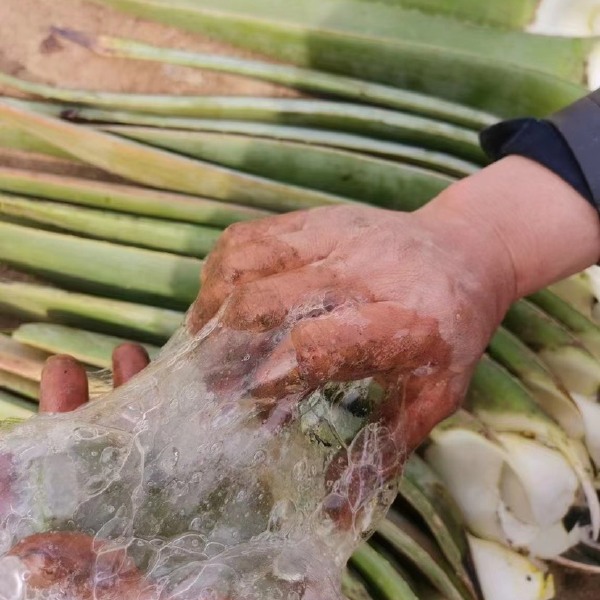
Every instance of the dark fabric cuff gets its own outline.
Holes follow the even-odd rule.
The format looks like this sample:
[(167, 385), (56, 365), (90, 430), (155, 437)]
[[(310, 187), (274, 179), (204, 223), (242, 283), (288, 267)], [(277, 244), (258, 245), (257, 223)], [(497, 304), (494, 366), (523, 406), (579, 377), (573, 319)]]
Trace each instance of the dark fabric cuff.
[[(530, 118), (523, 118), (501, 122), (482, 131), (480, 135), (480, 143), (485, 153), (494, 161), (509, 155), (520, 155), (535, 160), (560, 176), (600, 211), (600, 186), (595, 196), (587, 180), (592, 174), (584, 172), (581, 161), (556, 125), (550, 121)], [(593, 174), (600, 175), (600, 148), (593, 157), (596, 167)], [(597, 114), (585, 116), (597, 121), (600, 129), (600, 106)], [(589, 168), (593, 168), (585, 161)]]

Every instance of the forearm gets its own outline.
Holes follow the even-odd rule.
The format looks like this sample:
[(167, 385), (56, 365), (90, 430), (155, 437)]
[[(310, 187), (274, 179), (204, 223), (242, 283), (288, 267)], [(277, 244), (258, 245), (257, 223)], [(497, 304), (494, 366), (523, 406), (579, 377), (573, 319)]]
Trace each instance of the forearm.
[(451, 187), (423, 209), (424, 213), (434, 214), (441, 219), (467, 221), (468, 226), (463, 228), (463, 241), (458, 243), (472, 244), (474, 261), (482, 261), (497, 272), (512, 289), (508, 292), (514, 300), (596, 263), (600, 256), (600, 220), (596, 210), (577, 192), (557, 175), (534, 161), (515, 155), (503, 159)]

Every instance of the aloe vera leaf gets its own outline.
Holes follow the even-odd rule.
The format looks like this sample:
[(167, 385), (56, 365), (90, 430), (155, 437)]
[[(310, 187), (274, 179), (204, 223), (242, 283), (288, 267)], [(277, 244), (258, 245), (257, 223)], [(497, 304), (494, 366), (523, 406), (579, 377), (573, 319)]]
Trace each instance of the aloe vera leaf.
[(342, 595), (349, 600), (371, 600), (371, 596), (368, 591), (364, 583), (356, 573), (347, 568), (345, 568), (342, 575)]
[(387, 559), (383, 557), (373, 548), (369, 544), (364, 544), (355, 551), (350, 560), (351, 566), (358, 571), (367, 583), (370, 588), (374, 590), (376, 597), (382, 600), (419, 600), (408, 584), (401, 575)]
[(236, 222), (265, 217), (271, 215), (269, 211), (211, 200), (139, 187), (44, 173), (29, 170), (0, 167), (0, 190), (70, 203), (171, 220), (224, 227)]
[(0, 215), (18, 218), (30, 224), (42, 224), (79, 235), (121, 243), (201, 258), (205, 256), (211, 251), (222, 231), (218, 229), (188, 223), (174, 222), (122, 214), (110, 211), (75, 207), (66, 204), (34, 200), (0, 193)]
[(42, 154), (64, 159), (68, 159), (73, 158), (69, 154), (36, 137), (31, 135), (19, 128), (6, 123), (0, 123), (0, 147), (2, 148)]
[(12, 314), (35, 320), (48, 320), (78, 327), (91, 328), (123, 336), (152, 341), (162, 345), (178, 328), (183, 322), (184, 316), (182, 312), (72, 292), (41, 285), (16, 282), (0, 282), (0, 309), (5, 314)]
[(551, 448), (557, 449), (563, 456), (576, 474), (587, 501), (596, 537), (600, 531), (600, 504), (592, 482), (591, 464), (582, 457), (575, 444), (557, 424), (538, 406), (522, 383), (511, 375), (508, 371), (486, 355), (480, 361), (475, 371), (467, 396), (466, 406), (479, 418), (497, 432), (514, 433), (534, 438)]
[(577, 392), (588, 396), (596, 393), (600, 387), (600, 363), (585, 349), (580, 340), (563, 326), (537, 306), (526, 300), (521, 300), (511, 306), (503, 322), (504, 326), (516, 335), (539, 355), (566, 388), (570, 392)]
[[(447, 175), (462, 177), (475, 173), (480, 167), (474, 163), (457, 158), (451, 155), (413, 146), (351, 134), (340, 132), (268, 124), (255, 122), (198, 119), (193, 122), (196, 131), (216, 132), (296, 142), (330, 148), (336, 148), (400, 161), (434, 170)], [(69, 157), (66, 153), (62, 152), (15, 127), (0, 124), (0, 147), (7, 147), (11, 149), (36, 152), (61, 157)], [(131, 137), (142, 128), (117, 125), (105, 125), (98, 128), (106, 132)], [(15, 136), (3, 135), (7, 131)], [(261, 212), (255, 209), (247, 209), (250, 211)], [(158, 130), (145, 128), (153, 132)]]
[(0, 365), (0, 388), (14, 392), (24, 397), (37, 402), (39, 395), (39, 383), (3, 370)]
[(581, 413), (571, 397), (559, 380), (544, 362), (515, 335), (501, 326), (497, 330), (488, 347), (489, 354), (512, 374), (520, 379), (521, 383), (530, 391), (532, 396), (536, 401), (567, 433), (571, 438), (578, 439), (584, 435), (584, 428)]
[(246, 203), (261, 208), (274, 208), (281, 211), (347, 202), (347, 200), (312, 190), (303, 189), (248, 175), (160, 150), (95, 130), (75, 125), (25, 109), (21, 101), (2, 99), (0, 103), (0, 117), (70, 153), (78, 159), (108, 171), (147, 185), (190, 194), (205, 195), (222, 200)]
[(587, 271), (583, 271), (553, 284), (548, 288), (556, 295), (572, 305), (577, 310), (590, 319), (594, 319), (593, 309), (597, 302)]
[(452, 183), (455, 179), (428, 170), (351, 152), (284, 141), (227, 134), (175, 131), (164, 132), (147, 128), (142, 130), (133, 130), (115, 132), (121, 135), (189, 156), (260, 176), (281, 181), (302, 187), (311, 187), (333, 194), (368, 203), (401, 210), (413, 210), (423, 205)]
[[(101, 368), (112, 368), (112, 351), (121, 344), (130, 341), (126, 339), (99, 333), (87, 331), (50, 323), (28, 323), (20, 326), (12, 333), (12, 338), (30, 347), (36, 348), (52, 354), (68, 354), (86, 364)], [(142, 344), (152, 359), (158, 354), (160, 348), (147, 344)]]
[(441, 480), (434, 472), (425, 461), (415, 454), (407, 461), (399, 485), (399, 494), (419, 514), (426, 524), (446, 558), (466, 588), (473, 592), (470, 578), (465, 568), (468, 551), (463, 521), (460, 512), (453, 499)]
[(540, 566), (528, 558), (500, 544), (482, 539), (469, 535), (469, 541), (482, 591), (486, 600), (502, 600), (510, 598), (522, 600), (551, 600), (555, 594), (553, 576), (544, 572)]
[[(204, 0), (195, 2), (151, 0), (95, 0), (100, 3), (131, 12), (137, 15), (201, 33), (297, 65), (377, 82), (437, 96), (505, 117), (526, 115), (545, 116), (585, 95), (585, 87), (539, 71), (539, 65), (544, 63), (549, 70), (566, 67), (571, 72), (572, 62), (559, 58), (565, 49), (568, 56), (575, 47), (556, 39), (552, 45), (557, 44), (556, 54), (540, 46), (525, 52), (522, 44), (510, 40), (511, 50), (506, 47), (506, 39), (485, 47), (487, 28), (482, 28), (480, 40), (467, 51), (438, 44), (428, 17), (424, 26), (408, 33), (408, 19), (400, 26), (396, 18), (376, 13), (374, 3), (355, 5), (343, 0), (324, 2), (319, 0), (309, 3), (282, 4), (274, 0), (245, 4), (243, 0)], [(469, 36), (455, 33), (445, 20), (439, 20), (442, 39), (450, 35), (470, 45)], [(584, 56), (579, 56), (573, 78), (579, 81)], [(384, 30), (373, 33), (372, 19), (386, 26)]]
[(547, 289), (536, 292), (527, 298), (552, 317), (564, 325), (575, 334), (582, 344), (595, 358), (600, 360), (600, 326), (591, 319), (580, 312), (569, 303), (565, 301), (555, 294), (550, 290)]
[(29, 347), (14, 340), (9, 336), (4, 334), (0, 334), (0, 369), (8, 373), (36, 382), (40, 381), (42, 371), (49, 354), (41, 350)]
[(382, 522), (377, 529), (377, 534), (384, 540), (397, 555), (408, 561), (440, 591), (450, 600), (459, 600), (475, 597), (462, 584), (453, 572), (451, 567), (441, 555), (436, 556), (432, 549), (435, 545), (423, 535), (417, 535), (416, 528), (391, 509), (387, 519)]
[(351, 99), (363, 103), (369, 103), (417, 114), (477, 129), (489, 126), (498, 120), (495, 116), (436, 98), (401, 89), (319, 71), (284, 65), (212, 54), (192, 52), (158, 47), (126, 39), (107, 36), (93, 36), (77, 31), (58, 29), (55, 32), (100, 54), (132, 59), (156, 61), (207, 70), (212, 70), (256, 78), (309, 91), (314, 91)]
[(66, 282), (70, 287), (110, 294), (125, 298), (156, 301), (175, 306), (186, 307), (195, 299), (199, 288), (199, 275), (202, 262), (197, 259), (88, 239), (0, 222), (0, 260), (46, 275), (50, 279)]
[(225, 141), (253, 143), (257, 144), (257, 151), (266, 142), (273, 144), (280, 143), (286, 147), (291, 142), (296, 142), (307, 151), (314, 147), (319, 150), (323, 148), (350, 151), (360, 157), (373, 155), (381, 158), (392, 159), (437, 171), (444, 174), (462, 177), (469, 175), (480, 169), (479, 165), (457, 158), (451, 155), (422, 148), (362, 136), (331, 131), (274, 125), (257, 122), (206, 120), (197, 119), (192, 122), (193, 130), (186, 130), (120, 125), (100, 126), (101, 130), (159, 145), (164, 141), (176, 148), (178, 144), (193, 148), (199, 146), (205, 139), (208, 144), (217, 135), (224, 137)]
[(513, 29), (521, 29), (533, 20), (539, 0), (488, 0), (484, 2), (477, 0), (462, 0), (450, 2), (446, 0), (377, 0), (392, 5), (398, 5), (408, 8), (417, 9), (427, 13), (436, 14), (441, 14), (467, 22), (471, 22)]
[[(159, 115), (163, 127), (190, 128), (186, 117), (244, 120), (334, 130), (391, 140), (449, 153), (480, 164), (486, 163), (487, 159), (479, 145), (477, 134), (472, 130), (432, 119), (376, 107), (339, 102), (304, 99), (215, 96), (170, 96), (93, 92), (55, 88), (12, 78), (0, 73), (0, 81), (15, 88), (56, 100), (89, 105), (93, 108), (60, 105), (11, 99), (10, 105), (36, 114), (78, 120), (135, 123), (135, 116), (127, 112), (150, 113), (145, 124), (155, 124)], [(36, 135), (32, 128), (29, 133)]]
[(8, 419), (26, 419), (36, 413), (37, 413), (37, 404), (26, 399), (0, 389), (0, 421), (4, 421)]

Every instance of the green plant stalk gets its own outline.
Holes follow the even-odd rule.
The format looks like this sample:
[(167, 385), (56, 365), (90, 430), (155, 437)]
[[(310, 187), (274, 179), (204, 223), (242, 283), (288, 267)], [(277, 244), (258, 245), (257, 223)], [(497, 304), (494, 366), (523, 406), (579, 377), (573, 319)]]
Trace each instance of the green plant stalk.
[(462, 600), (473, 597), (470, 592), (463, 588), (460, 581), (454, 574), (450, 565), (445, 563), (441, 555), (436, 561), (425, 548), (407, 532), (403, 530), (389, 517), (377, 527), (377, 534), (386, 541), (397, 555), (407, 560), (417, 568), (431, 583), (438, 590), (449, 600)]
[(464, 26), (459, 31), (450, 20), (441, 19), (435, 24), (424, 14), (423, 26), (415, 26), (408, 15), (399, 22), (398, 13), (383, 12), (375, 8), (390, 8), (372, 3), (352, 4), (345, 0), (325, 2), (280, 3), (276, 0), (265, 0), (249, 5), (242, 0), (165, 1), (161, 0), (95, 0), (100, 3), (131, 12), (137, 15), (200, 33), (302, 67), (327, 71), (433, 95), (505, 117), (527, 115), (544, 116), (572, 102), (585, 94), (585, 87), (542, 72), (540, 68), (571, 74), (576, 81), (584, 81), (581, 72), (585, 53), (569, 42), (554, 40), (547, 46), (530, 36), (498, 38), (497, 33), (486, 28), (468, 35)]
[(466, 408), (496, 432), (515, 433), (536, 439), (541, 443), (560, 452), (576, 474), (587, 501), (591, 516), (595, 537), (600, 529), (600, 507), (597, 494), (592, 483), (592, 463), (584, 462), (578, 448), (562, 429), (540, 408), (522, 383), (487, 355), (480, 360), (471, 381), (466, 400)]
[(26, 283), (0, 281), (0, 310), (5, 314), (11, 314), (38, 321), (51, 321), (88, 329), (94, 329), (122, 336), (163, 344), (183, 324), (184, 316), (182, 312), (72, 292), (46, 286)]
[[(76, 120), (135, 123), (134, 118), (128, 111), (164, 117), (163, 127), (188, 128), (189, 123), (175, 119), (188, 117), (254, 121), (339, 131), (395, 141), (453, 154), (463, 159), (483, 164), (488, 161), (479, 145), (477, 134), (471, 130), (444, 122), (381, 108), (340, 102), (306, 99), (217, 96), (172, 96), (108, 93), (61, 89), (11, 78), (6, 84), (23, 91), (63, 102), (85, 104), (95, 109), (10, 99), (10, 106), (38, 114)], [(0, 83), (9, 77), (0, 74)], [(138, 124), (157, 124), (156, 120)], [(113, 113), (125, 110), (124, 114)]]
[(297, 186), (318, 189), (328, 193), (398, 210), (413, 210), (425, 204), (453, 182), (453, 178), (420, 168), (346, 151), (284, 141), (235, 135), (200, 132), (165, 131), (149, 128), (128, 128), (126, 132), (120, 129), (114, 133), (188, 156), (267, 178), (277, 180)]
[(371, 596), (361, 578), (355, 573), (346, 568), (342, 575), (342, 595), (349, 600), (371, 600)]
[[(479, 169), (478, 165), (450, 155), (413, 146), (346, 133), (297, 127), (291, 127), (254, 122), (199, 119), (194, 121), (194, 129), (198, 131), (215, 132), (297, 142), (318, 146), (337, 148), (399, 161), (431, 169), (447, 175), (462, 177), (472, 174)], [(18, 129), (0, 125), (0, 146), (18, 150), (35, 152), (63, 158), (69, 156), (49, 144), (39, 143), (38, 139)], [(105, 125), (98, 128), (106, 132), (128, 136), (130, 132), (134, 133), (141, 128), (118, 125)], [(164, 129), (165, 133), (169, 131), (180, 131)], [(239, 207), (241, 212), (246, 207)]]
[(570, 304), (578, 311), (587, 317), (593, 319), (593, 309), (597, 303), (588, 272), (583, 271), (553, 284), (548, 287), (554, 294)]
[(126, 39), (107, 36), (94, 36), (81, 32), (57, 29), (56, 32), (102, 55), (141, 60), (148, 60), (251, 77), (300, 89), (348, 98), (361, 103), (368, 103), (387, 107), (473, 128), (477, 130), (495, 123), (498, 119), (492, 115), (433, 97), (366, 81), (298, 67), (212, 54), (200, 53), (158, 47)]
[(355, 551), (350, 560), (351, 565), (357, 570), (374, 591), (378, 599), (385, 600), (419, 600), (401, 575), (387, 559), (383, 557), (373, 548), (369, 544), (364, 544)]
[(468, 555), (468, 548), (462, 518), (459, 510), (443, 483), (424, 460), (414, 453), (407, 462), (404, 468), (403, 475), (399, 482), (399, 495), (417, 511), (428, 527), (430, 532), (436, 540), (442, 552), (466, 588), (474, 593), (471, 580), (465, 568)]
[(224, 227), (236, 222), (265, 217), (273, 214), (268, 211), (195, 197), (132, 186), (97, 181), (20, 169), (0, 167), (0, 190), (75, 204), (170, 220)]
[(311, 190), (303, 189), (248, 175), (153, 148), (98, 131), (71, 124), (64, 121), (27, 110), (23, 102), (5, 99), (0, 102), (0, 117), (34, 135), (70, 153), (78, 159), (136, 182), (159, 188), (196, 195), (205, 195), (222, 200), (244, 203), (261, 208), (273, 208), (282, 211), (348, 202), (347, 200)]
[(38, 412), (37, 411), (37, 404), (1, 389), (0, 390), (0, 422), (9, 419), (26, 419)]
[(39, 395), (39, 383), (23, 377), (4, 371), (0, 367), (0, 389), (5, 389), (18, 394), (26, 398), (37, 402)]
[(399, 5), (408, 8), (417, 9), (430, 14), (440, 14), (459, 19), (466, 22), (472, 22), (510, 29), (522, 29), (533, 20), (539, 0), (488, 0), (484, 2), (477, 0), (455, 0), (451, 2), (444, 0), (377, 0), (386, 4)]
[[(582, 81), (586, 59), (595, 44), (595, 38), (572, 38), (551, 35), (537, 36), (522, 32), (481, 27), (438, 15), (434, 16), (407, 9), (397, 4), (393, 6), (352, 0), (309, 0), (284, 6), (277, 0), (255, 0), (250, 7), (245, 0), (130, 0), (107, 3), (151, 7), (157, 10), (168, 6), (177, 15), (187, 14), (190, 18), (189, 26), (200, 25), (208, 35), (223, 35), (228, 28), (252, 36), (260, 26), (271, 47), (284, 39), (289, 43), (303, 42), (302, 49), (310, 55), (306, 58), (316, 61), (321, 57), (315, 56), (318, 39), (325, 38), (337, 41), (340, 49), (342, 39), (351, 42), (360, 38), (374, 42), (374, 46), (400, 42), (478, 56), (535, 69), (578, 82)], [(85, 37), (74, 35), (75, 40), (85, 44)]]
[(541, 407), (560, 424), (570, 437), (578, 439), (584, 435), (584, 429), (581, 415), (576, 405), (562, 384), (546, 364), (515, 335), (503, 327), (499, 327), (489, 344), (488, 351), (491, 357), (508, 370), (511, 374), (520, 379), (521, 383), (529, 390), (532, 396)]
[(6, 149), (28, 152), (47, 155), (58, 158), (72, 160), (72, 156), (65, 152), (24, 131), (5, 122), (0, 122), (0, 147)]
[[(130, 340), (104, 334), (77, 329), (56, 324), (44, 323), (28, 323), (20, 326), (13, 332), (12, 338), (26, 345), (54, 354), (68, 354), (86, 364), (101, 368), (112, 368), (112, 352), (117, 346)], [(154, 358), (161, 348), (147, 344), (143, 344), (150, 357)]]
[(45, 275), (50, 279), (66, 283), (72, 288), (88, 292), (95, 291), (123, 298), (157, 302), (178, 307), (187, 307), (196, 297), (199, 287), (199, 275), (202, 262), (197, 259), (88, 239), (0, 222), (0, 260)]
[(202, 258), (210, 252), (221, 233), (221, 230), (188, 223), (170, 222), (144, 217), (132, 216), (110, 211), (75, 207), (66, 204), (36, 200), (7, 195), (0, 192), (0, 215), (18, 218), (32, 224), (48, 225), (58, 229), (84, 236), (107, 240), (125, 244)]
[(536, 292), (527, 298), (542, 309), (549, 315), (561, 323), (574, 333), (586, 349), (596, 358), (600, 360), (600, 326), (550, 290), (547, 289)]
[(574, 391), (588, 396), (595, 395), (600, 388), (600, 364), (584, 346), (578, 338), (562, 325), (537, 306), (527, 300), (521, 300), (511, 306), (503, 322), (504, 326), (516, 335), (539, 355), (570, 393)]
[(444, 174), (462, 177), (472, 174), (481, 168), (474, 163), (462, 160), (451, 155), (422, 148), (340, 132), (241, 121), (207, 120), (195, 119), (191, 130), (183, 130), (151, 127), (118, 125), (106, 125), (98, 127), (103, 131), (134, 138), (138, 135), (158, 134), (159, 138), (171, 138), (176, 139), (187, 134), (193, 139), (202, 135), (231, 134), (249, 139), (264, 138), (270, 141), (299, 142), (305, 146), (332, 148), (351, 151), (360, 155), (372, 155), (424, 167)]

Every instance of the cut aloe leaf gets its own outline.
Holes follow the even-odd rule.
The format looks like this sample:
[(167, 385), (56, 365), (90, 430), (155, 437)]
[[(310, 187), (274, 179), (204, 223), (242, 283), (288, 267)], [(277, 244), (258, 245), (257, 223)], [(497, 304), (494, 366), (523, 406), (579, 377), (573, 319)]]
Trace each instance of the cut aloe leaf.
[(2, 312), (23, 317), (30, 320), (44, 321), (48, 320), (74, 326), (95, 329), (137, 339), (150, 340), (162, 344), (183, 324), (184, 316), (182, 312), (72, 292), (56, 288), (34, 284), (0, 281), (0, 305)]
[(0, 333), (0, 369), (8, 373), (36, 382), (40, 381), (42, 371), (49, 354), (41, 350), (29, 347), (14, 340), (9, 336)]
[(600, 388), (600, 363), (584, 347), (577, 337), (566, 328), (538, 307), (527, 300), (520, 300), (510, 308), (503, 322), (504, 326), (516, 335), (538, 354), (558, 378), (568, 391), (588, 395), (595, 394)]
[(351, 566), (358, 571), (370, 587), (376, 593), (377, 597), (383, 600), (419, 600), (408, 584), (401, 575), (389, 561), (368, 544), (364, 544), (355, 551), (350, 560)]
[(506, 117), (528, 115), (544, 116), (567, 105), (585, 94), (584, 87), (541, 72), (540, 68), (556, 71), (563, 68), (578, 81), (583, 81), (585, 56), (578, 55), (574, 72), (570, 58), (566, 58), (574, 49), (570, 41), (555, 39), (547, 46), (540, 40), (532, 40), (532, 46), (525, 50), (531, 40), (523, 34), (500, 39), (501, 33), (483, 28), (466, 33), (460, 23), (438, 18), (434, 22), (425, 14), (423, 27), (413, 24), (420, 14), (406, 15), (374, 3), (354, 3), (343, 0), (324, 2), (320, 0), (291, 5), (268, 0), (248, 5), (242, 0), (203, 0), (199, 2), (150, 0), (96, 0), (101, 3), (132, 12), (137, 15), (205, 34), (298, 66), (327, 71), (430, 94)]
[(485, 600), (505, 600), (509, 599), (530, 600), (551, 600), (555, 594), (553, 578), (539, 565), (522, 555), (500, 544), (469, 535), (469, 542), (480, 584)]
[(302, 187), (316, 188), (328, 193), (399, 210), (413, 210), (423, 205), (452, 183), (454, 179), (436, 172), (351, 152), (285, 141), (236, 135), (199, 132), (167, 131), (149, 128), (140, 129), (130, 128), (126, 130), (113, 128), (114, 132), (132, 139), (223, 166)]
[(163, 219), (225, 227), (235, 222), (255, 219), (271, 215), (269, 211), (210, 200), (203, 198), (159, 191), (141, 187), (117, 184), (21, 169), (15, 169), (0, 167), (0, 190), (102, 209), (106, 209)]
[(440, 14), (456, 18), (463, 21), (489, 25), (511, 29), (521, 29), (533, 20), (539, 0), (489, 0), (483, 3), (478, 0), (463, 0), (451, 2), (444, 0), (377, 0), (392, 5), (400, 5), (407, 8), (417, 9), (430, 14)]
[(377, 535), (381, 537), (393, 552), (403, 559), (408, 561), (416, 568), (418, 572), (425, 576), (435, 588), (439, 590), (449, 600), (458, 600), (475, 597), (462, 584), (443, 557), (436, 552), (435, 544), (417, 531), (416, 527), (396, 513), (392, 511), (377, 529)]
[[(578, 487), (577, 478), (573, 470), (560, 453), (534, 440), (528, 440), (519, 436), (514, 446), (506, 436), (504, 444), (500, 437), (513, 434), (496, 434), (465, 413), (460, 413), (433, 431), (426, 453), (427, 460), (441, 477), (460, 507), (470, 531), (481, 537), (531, 552), (534, 547), (540, 555), (552, 558), (578, 541), (562, 527), (561, 519), (571, 506), (568, 502)], [(548, 469), (538, 471), (547, 473), (555, 464), (561, 467), (540, 483), (530, 473), (531, 465), (542, 456)], [(539, 514), (544, 522), (548, 520), (543, 508), (550, 507), (552, 516), (561, 515), (558, 520), (545, 525), (536, 521)], [(540, 539), (552, 540), (552, 545), (541, 546)], [(518, 508), (519, 515), (514, 514), (511, 507)], [(532, 445), (522, 447), (521, 441)]]
[(128, 215), (111, 211), (74, 207), (66, 204), (36, 200), (0, 193), (0, 215), (11, 217), (30, 225), (40, 224), (86, 237), (94, 238), (200, 258), (204, 257), (212, 250), (222, 231), (218, 229), (188, 223), (174, 222)]
[[(11, 106), (49, 117), (60, 117), (77, 121), (154, 125), (160, 122), (162, 127), (192, 129), (193, 117), (203, 119), (245, 120), (339, 131), (395, 141), (449, 153), (482, 164), (487, 162), (474, 131), (445, 122), (380, 108), (348, 103), (308, 99), (202, 96), (166, 96), (108, 93), (89, 93), (84, 91), (64, 90), (27, 82), (27, 86), (21, 86), (21, 80), (15, 80), (12, 85), (33, 93), (33, 88), (45, 97), (77, 104), (86, 104), (104, 109), (23, 101), (10, 99)], [(215, 194), (205, 194), (218, 198)], [(30, 133), (36, 135), (34, 128)]]
[(556, 295), (572, 305), (573, 307), (587, 317), (593, 319), (593, 308), (597, 303), (588, 273), (584, 271), (553, 284), (548, 288)]
[(595, 358), (600, 360), (600, 325), (596, 324), (591, 318), (581, 313), (570, 304), (549, 290), (541, 290), (529, 296), (529, 300), (538, 306), (555, 319), (564, 325), (575, 334), (582, 344)]
[(37, 404), (24, 398), (0, 389), (0, 421), (4, 421), (8, 419), (27, 419), (37, 412)]
[(600, 533), (600, 503), (592, 482), (592, 467), (588, 460), (583, 457), (573, 442), (557, 424), (539, 408), (524, 386), (507, 371), (485, 355), (478, 365), (472, 380), (467, 397), (467, 407), (486, 424), (499, 433), (513, 433), (534, 438), (549, 448), (558, 450), (563, 456), (576, 474), (587, 502), (593, 524), (594, 538)]
[(494, 116), (430, 96), (401, 89), (319, 71), (260, 61), (157, 47), (127, 39), (104, 36), (93, 36), (83, 32), (55, 28), (54, 32), (101, 55), (160, 62), (251, 77), (300, 89), (351, 99), (361, 103), (369, 103), (396, 109), (479, 129), (492, 124), (497, 120)]
[(371, 600), (371, 596), (365, 584), (359, 576), (354, 572), (347, 568), (346, 568), (342, 575), (342, 595), (349, 600)]
[(93, 240), (0, 222), (0, 260), (41, 273), (52, 279), (65, 282), (71, 287), (139, 300), (151, 300), (186, 308), (196, 297), (199, 287), (199, 275), (202, 262), (196, 259)]
[(112, 135), (72, 124), (28, 110), (23, 102), (5, 99), (0, 101), (0, 118), (70, 153), (79, 160), (140, 183), (159, 188), (196, 195), (204, 195), (222, 200), (244, 203), (262, 208), (274, 208), (281, 211), (331, 204), (343, 203), (347, 200), (312, 190), (303, 189), (248, 175), (153, 148)]
[[(12, 338), (25, 345), (53, 354), (68, 354), (86, 364), (102, 368), (112, 368), (112, 352), (117, 346), (130, 340), (50, 323), (28, 323), (20, 326), (13, 332)], [(155, 357), (161, 348), (146, 344), (142, 344), (151, 358)]]
[(555, 419), (570, 437), (578, 439), (584, 435), (584, 427), (582, 417), (577, 406), (562, 384), (545, 363), (516, 336), (501, 326), (497, 330), (488, 347), (489, 354), (515, 376), (519, 378), (522, 384), (530, 391), (532, 396), (545, 412)]
[(471, 580), (465, 568), (468, 550), (463, 521), (461, 514), (452, 497), (441, 480), (423, 459), (414, 453), (406, 464), (399, 485), (399, 494), (421, 517), (438, 543), (441, 550), (464, 585), (473, 593)]
[(3, 371), (0, 365), (0, 389), (8, 390), (33, 401), (37, 401), (39, 397), (39, 382), (33, 381), (24, 377), (19, 376), (9, 372)]

